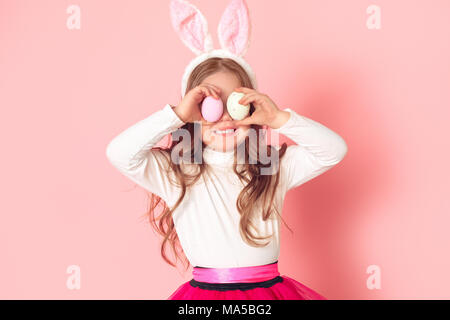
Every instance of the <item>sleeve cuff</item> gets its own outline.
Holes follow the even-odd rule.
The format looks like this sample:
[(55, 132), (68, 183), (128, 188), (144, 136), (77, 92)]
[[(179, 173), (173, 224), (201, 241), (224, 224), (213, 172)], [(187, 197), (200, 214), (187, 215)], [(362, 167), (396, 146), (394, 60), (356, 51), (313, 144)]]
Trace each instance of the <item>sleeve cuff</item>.
[(166, 104), (163, 109), (163, 113), (166, 117), (169, 125), (172, 127), (180, 127), (185, 124), (185, 122), (181, 120), (175, 112), (170, 104)]
[(280, 127), (275, 129), (270, 129), (276, 132), (281, 132), (286, 128), (291, 126), (293, 121), (294, 121), (294, 117), (293, 112), (290, 108), (284, 108), (283, 111), (286, 111), (290, 113), (290, 116), (288, 120)]

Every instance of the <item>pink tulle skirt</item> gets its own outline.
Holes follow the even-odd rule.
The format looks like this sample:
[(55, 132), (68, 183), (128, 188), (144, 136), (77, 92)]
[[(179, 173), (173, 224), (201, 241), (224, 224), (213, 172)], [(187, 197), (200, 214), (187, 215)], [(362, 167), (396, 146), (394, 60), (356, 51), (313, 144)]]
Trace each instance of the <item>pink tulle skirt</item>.
[(180, 285), (168, 298), (168, 300), (327, 300), (323, 296), (306, 286), (292, 278), (285, 275), (280, 275), (278, 271), (278, 261), (270, 264), (257, 266), (232, 268), (214, 268), (194, 267), (193, 272), (193, 279)]

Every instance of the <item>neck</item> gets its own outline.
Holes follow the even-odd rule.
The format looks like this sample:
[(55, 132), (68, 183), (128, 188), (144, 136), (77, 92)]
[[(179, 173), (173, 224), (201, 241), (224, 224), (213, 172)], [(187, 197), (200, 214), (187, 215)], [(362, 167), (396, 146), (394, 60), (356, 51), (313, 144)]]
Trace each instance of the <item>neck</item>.
[(233, 164), (234, 160), (234, 149), (227, 151), (222, 151), (216, 150), (208, 146), (206, 146), (203, 151), (203, 156), (205, 163), (217, 165), (222, 166), (230, 166)]

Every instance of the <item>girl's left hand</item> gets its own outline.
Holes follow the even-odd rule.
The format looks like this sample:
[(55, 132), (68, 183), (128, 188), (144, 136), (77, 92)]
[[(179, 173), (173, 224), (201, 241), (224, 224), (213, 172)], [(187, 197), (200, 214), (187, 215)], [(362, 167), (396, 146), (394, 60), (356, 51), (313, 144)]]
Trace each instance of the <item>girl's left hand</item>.
[(245, 96), (238, 102), (243, 105), (252, 103), (255, 109), (251, 116), (245, 118), (241, 120), (235, 120), (234, 123), (236, 125), (248, 125), (253, 124), (262, 125), (266, 125), (273, 129), (281, 127), (290, 117), (290, 113), (286, 111), (280, 110), (272, 100), (267, 95), (257, 92), (256, 90), (244, 87), (239, 87), (233, 91), (245, 93)]

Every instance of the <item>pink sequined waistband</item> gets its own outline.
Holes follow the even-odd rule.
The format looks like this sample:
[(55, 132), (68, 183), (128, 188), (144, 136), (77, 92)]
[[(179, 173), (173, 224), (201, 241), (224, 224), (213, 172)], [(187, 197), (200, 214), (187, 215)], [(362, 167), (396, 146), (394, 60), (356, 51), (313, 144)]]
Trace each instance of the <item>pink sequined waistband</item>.
[(193, 279), (200, 282), (217, 283), (239, 283), (260, 282), (272, 279), (280, 275), (277, 262), (269, 264), (256, 266), (225, 268), (215, 268), (193, 267)]

